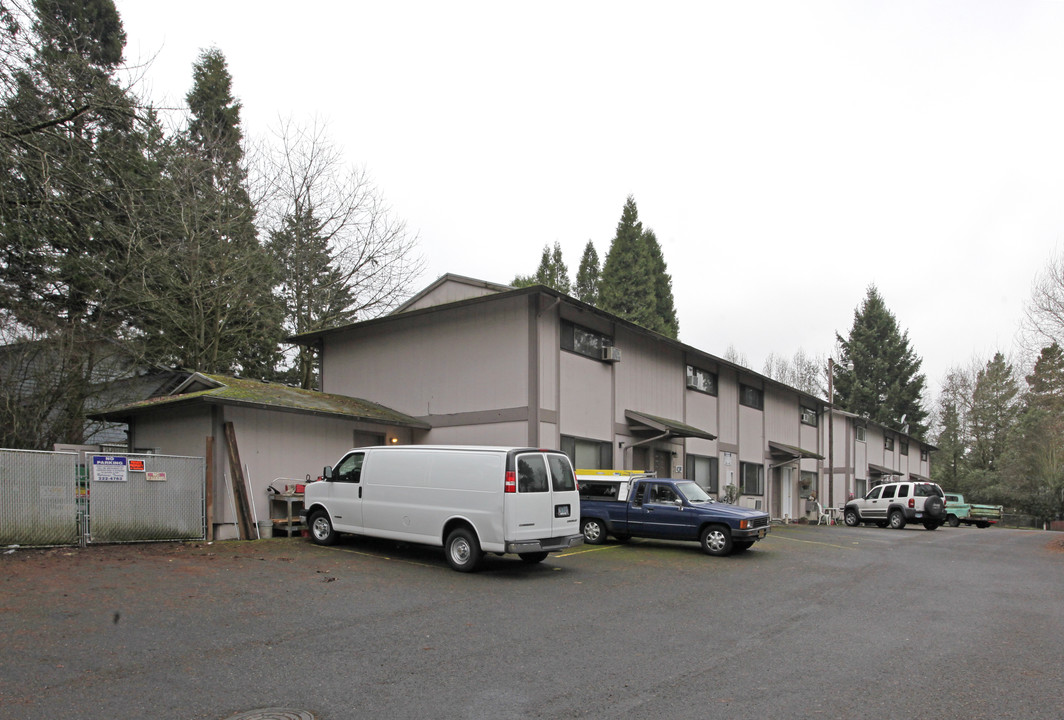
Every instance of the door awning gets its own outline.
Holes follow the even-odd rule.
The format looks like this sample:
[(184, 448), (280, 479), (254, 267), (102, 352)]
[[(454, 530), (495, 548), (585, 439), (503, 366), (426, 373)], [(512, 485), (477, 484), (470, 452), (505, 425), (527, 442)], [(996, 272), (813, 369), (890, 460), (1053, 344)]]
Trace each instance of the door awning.
[(901, 475), (902, 473), (887, 467), (871, 463), (869, 463), (868, 467), (871, 474), (885, 476)]
[(711, 433), (694, 427), (682, 422), (631, 410), (625, 410), (625, 416), (631, 429), (635, 432), (656, 432), (660, 434), (666, 434), (666, 437), (679, 437), (684, 438), (689, 437), (713, 440), (717, 437)]
[(914, 472), (910, 472), (909, 476), (912, 480), (922, 482), (931, 482), (931, 478)]
[(814, 452), (803, 449), (797, 446), (793, 446), (773, 441), (768, 441), (770, 452), (774, 459), (794, 460), (801, 459), (811, 459), (824, 460), (823, 456)]

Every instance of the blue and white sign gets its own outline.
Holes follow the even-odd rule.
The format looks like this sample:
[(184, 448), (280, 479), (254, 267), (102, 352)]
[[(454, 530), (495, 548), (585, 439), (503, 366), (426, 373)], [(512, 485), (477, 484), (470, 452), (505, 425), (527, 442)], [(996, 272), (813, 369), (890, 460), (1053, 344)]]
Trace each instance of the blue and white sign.
[(128, 469), (127, 458), (123, 456), (108, 456), (92, 455), (93, 473), (92, 477), (94, 482), (126, 482), (128, 479), (127, 473)]

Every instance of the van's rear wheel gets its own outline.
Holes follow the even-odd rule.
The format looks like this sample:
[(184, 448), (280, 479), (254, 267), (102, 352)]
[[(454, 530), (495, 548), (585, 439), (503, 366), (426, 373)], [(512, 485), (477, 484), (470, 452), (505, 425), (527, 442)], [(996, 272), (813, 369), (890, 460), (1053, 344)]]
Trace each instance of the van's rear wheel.
[(335, 532), (328, 515), (324, 510), (316, 510), (307, 520), (311, 537), (314, 543), (325, 546), (332, 545), (336, 542), (338, 534)]
[(606, 541), (607, 533), (604, 524), (601, 520), (594, 518), (589, 518), (582, 521), (582, 533), (586, 543), (594, 545), (602, 544)]
[(539, 552), (519, 553), (519, 558), (526, 563), (532, 564), (539, 563), (546, 559), (549, 553), (544, 551)]
[(445, 545), (445, 551), (448, 563), (455, 570), (462, 572), (471, 572), (475, 570), (481, 559), (482, 553), (474, 533), (466, 528), (458, 528), (448, 535)]

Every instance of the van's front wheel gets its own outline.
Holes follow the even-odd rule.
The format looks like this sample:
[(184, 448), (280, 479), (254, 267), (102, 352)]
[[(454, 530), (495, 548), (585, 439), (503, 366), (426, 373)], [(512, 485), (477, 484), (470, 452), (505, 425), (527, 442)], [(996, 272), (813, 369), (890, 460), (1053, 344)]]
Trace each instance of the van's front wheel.
[(482, 553), (474, 533), (466, 528), (458, 528), (448, 535), (445, 545), (445, 551), (448, 562), (452, 569), (461, 572), (471, 572), (475, 570), (481, 559)]
[(307, 521), (312, 539), (314, 543), (325, 546), (332, 545), (337, 541), (337, 534), (334, 529), (327, 513), (323, 510), (317, 510), (311, 514)]

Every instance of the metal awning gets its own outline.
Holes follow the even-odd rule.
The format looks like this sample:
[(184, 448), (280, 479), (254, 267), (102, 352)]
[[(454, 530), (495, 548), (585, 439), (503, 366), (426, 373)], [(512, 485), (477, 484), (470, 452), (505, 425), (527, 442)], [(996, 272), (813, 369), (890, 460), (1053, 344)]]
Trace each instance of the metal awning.
[(625, 410), (625, 415), (631, 429), (636, 432), (656, 432), (663, 435), (663, 440), (672, 437), (689, 437), (713, 440), (717, 437), (711, 433), (694, 427), (682, 422), (631, 410)]
[(883, 476), (902, 475), (902, 473), (887, 467), (871, 463), (869, 463), (868, 467), (871, 474)]
[(824, 460), (823, 456), (814, 452), (803, 449), (797, 446), (793, 446), (773, 441), (768, 441), (770, 452), (773, 458), (794, 460), (801, 459), (811, 459)]
[(910, 471), (909, 476), (912, 480), (922, 482), (931, 482), (931, 478), (929, 477), (918, 474)]

